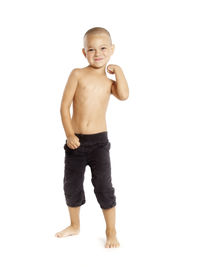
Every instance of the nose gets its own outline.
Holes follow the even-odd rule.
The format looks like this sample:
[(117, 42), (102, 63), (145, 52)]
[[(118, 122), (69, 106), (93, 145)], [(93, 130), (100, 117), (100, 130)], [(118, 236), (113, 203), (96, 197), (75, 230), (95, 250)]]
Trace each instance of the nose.
[(100, 51), (98, 50), (96, 50), (95, 55), (96, 56), (100, 55)]

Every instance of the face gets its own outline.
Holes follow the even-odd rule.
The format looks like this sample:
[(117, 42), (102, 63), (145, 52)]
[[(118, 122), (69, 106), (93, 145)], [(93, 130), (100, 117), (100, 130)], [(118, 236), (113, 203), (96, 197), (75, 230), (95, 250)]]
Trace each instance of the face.
[(105, 34), (94, 34), (87, 36), (84, 41), (84, 47), (82, 50), (82, 51), (84, 55), (87, 59), (90, 65), (98, 68), (103, 66), (106, 65), (114, 51), (114, 45), (112, 45), (110, 39), (108, 38), (110, 37)]

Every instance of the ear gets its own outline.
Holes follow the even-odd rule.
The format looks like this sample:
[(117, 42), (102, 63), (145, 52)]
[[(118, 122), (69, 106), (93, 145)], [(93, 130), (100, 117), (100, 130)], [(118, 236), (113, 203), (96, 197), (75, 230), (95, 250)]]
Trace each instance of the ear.
[(86, 57), (85, 48), (82, 48), (82, 52), (85, 57)]

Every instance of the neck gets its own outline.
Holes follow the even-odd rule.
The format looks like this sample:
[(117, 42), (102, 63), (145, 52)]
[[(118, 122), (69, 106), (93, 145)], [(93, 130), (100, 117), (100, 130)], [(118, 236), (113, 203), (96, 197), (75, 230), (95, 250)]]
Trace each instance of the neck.
[(97, 68), (99, 67), (94, 67), (90, 65), (86, 66), (91, 70), (95, 72), (96, 73), (104, 75), (106, 74), (105, 68), (107, 67), (105, 65), (101, 67)]

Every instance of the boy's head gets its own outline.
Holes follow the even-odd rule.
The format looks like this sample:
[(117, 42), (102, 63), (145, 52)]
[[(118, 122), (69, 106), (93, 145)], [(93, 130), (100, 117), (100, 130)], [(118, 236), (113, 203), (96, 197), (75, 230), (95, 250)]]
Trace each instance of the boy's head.
[(95, 27), (90, 29), (85, 33), (83, 40), (84, 44), (84, 49), (83, 47), (82, 51), (84, 55), (87, 59), (91, 66), (98, 68), (104, 66), (109, 60), (114, 51), (114, 44), (112, 44), (112, 42), (110, 34), (105, 28), (99, 27)]

